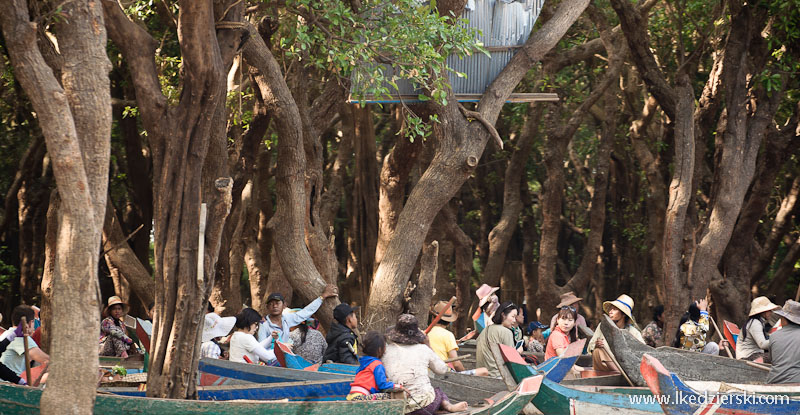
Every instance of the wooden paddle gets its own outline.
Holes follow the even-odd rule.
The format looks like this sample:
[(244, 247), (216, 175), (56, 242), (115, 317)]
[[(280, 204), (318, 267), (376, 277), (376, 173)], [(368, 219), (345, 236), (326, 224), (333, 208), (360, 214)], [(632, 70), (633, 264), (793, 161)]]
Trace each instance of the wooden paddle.
[(26, 375), (26, 381), (29, 382), (32, 380), (30, 359), (28, 351), (29, 347), (28, 340), (27, 319), (23, 316), (18, 324), (21, 324), (23, 328), (23, 349), (25, 361)]
[[(723, 336), (723, 332), (720, 330), (712, 316), (709, 313), (709, 318), (712, 323), (714, 326), (716, 331), (720, 334), (721, 340), (724, 340)], [(725, 348), (726, 352), (730, 358), (735, 358), (732, 354), (727, 342), (725, 342)]]
[(449, 363), (462, 360), (471, 356), (471, 354), (467, 354), (459, 356), (458, 356), (454, 358), (450, 358), (444, 361), (445, 363)]
[(612, 360), (613, 362), (622, 374), (623, 376), (629, 384), (631, 386), (635, 386), (631, 379), (630, 379), (616, 359), (614, 355), (611, 351), (608, 345), (605, 341), (605, 339), (603, 339), (603, 348)]
[(456, 301), (456, 297), (454, 295), (447, 303), (443, 308), (435, 317), (430, 324), (425, 330), (424, 333), (427, 335), (432, 329), (440, 320), (443, 315), (451, 308), (452, 304)]

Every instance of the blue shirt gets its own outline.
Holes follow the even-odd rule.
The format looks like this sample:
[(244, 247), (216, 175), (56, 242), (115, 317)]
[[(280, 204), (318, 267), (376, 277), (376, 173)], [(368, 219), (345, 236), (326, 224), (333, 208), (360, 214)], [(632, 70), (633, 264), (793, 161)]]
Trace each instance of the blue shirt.
[[(257, 340), (261, 342), (268, 338), (273, 331), (280, 333), (278, 341), (288, 344), (292, 344), (290, 337), (290, 328), (300, 324), (312, 316), (319, 308), (322, 304), (322, 299), (318, 297), (301, 310), (294, 313), (282, 313), (281, 326), (278, 326), (272, 323), (268, 316), (265, 319), (265, 321), (260, 323), (257, 335)], [(265, 348), (270, 349), (274, 346), (273, 342), (269, 342)]]

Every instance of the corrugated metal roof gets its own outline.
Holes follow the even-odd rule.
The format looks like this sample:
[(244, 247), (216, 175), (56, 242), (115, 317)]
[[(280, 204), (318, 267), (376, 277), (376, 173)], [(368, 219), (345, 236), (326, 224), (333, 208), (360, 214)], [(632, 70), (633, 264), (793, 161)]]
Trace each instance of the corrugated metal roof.
[[(462, 58), (452, 54), (447, 60), (448, 67), (467, 76), (459, 77), (452, 73), (448, 75), (454, 94), (482, 94), (507, 64), (516, 52), (527, 40), (543, 6), (545, 0), (469, 0), (460, 20), (461, 25), (479, 30), (478, 39), (490, 52), (491, 57), (478, 53)], [(397, 84), (400, 90), (391, 94), (407, 95), (418, 94), (419, 90), (412, 87), (411, 83), (401, 79)], [(384, 71), (387, 78), (391, 77), (392, 70), (387, 66)]]

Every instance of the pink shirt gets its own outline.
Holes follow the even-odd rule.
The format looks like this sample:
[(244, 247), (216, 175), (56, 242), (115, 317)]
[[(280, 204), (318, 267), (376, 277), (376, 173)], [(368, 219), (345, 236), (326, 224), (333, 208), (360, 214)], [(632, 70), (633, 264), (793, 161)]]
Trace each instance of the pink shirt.
[(556, 351), (557, 349), (569, 347), (570, 341), (568, 334), (564, 333), (559, 327), (556, 327), (551, 333), (548, 339), (545, 356), (543, 357), (547, 360), (558, 355)]

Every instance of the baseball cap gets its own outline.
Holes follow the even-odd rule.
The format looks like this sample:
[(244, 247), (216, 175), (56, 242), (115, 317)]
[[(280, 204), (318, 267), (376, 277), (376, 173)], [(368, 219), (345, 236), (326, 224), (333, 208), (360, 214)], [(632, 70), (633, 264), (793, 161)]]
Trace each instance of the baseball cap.
[(335, 319), (339, 322), (343, 324), (347, 317), (358, 309), (358, 307), (352, 307), (346, 303), (342, 303), (334, 308), (333, 313)]
[(276, 293), (271, 293), (267, 298), (266, 302), (269, 303), (270, 301), (277, 300), (284, 302), (285, 302), (284, 298), (282, 295), (282, 294), (275, 292)]

